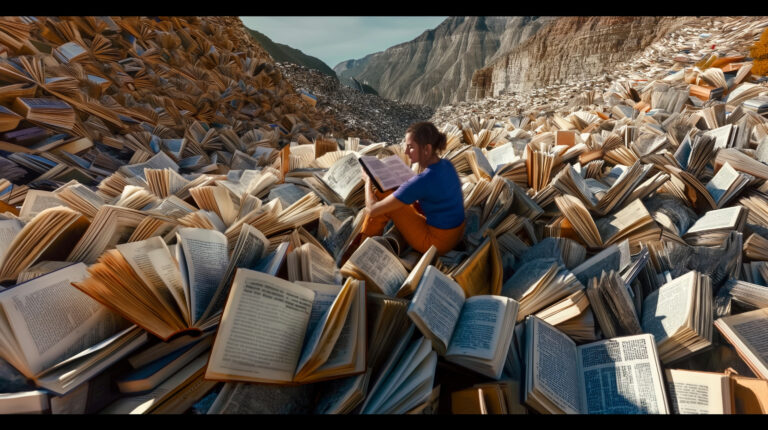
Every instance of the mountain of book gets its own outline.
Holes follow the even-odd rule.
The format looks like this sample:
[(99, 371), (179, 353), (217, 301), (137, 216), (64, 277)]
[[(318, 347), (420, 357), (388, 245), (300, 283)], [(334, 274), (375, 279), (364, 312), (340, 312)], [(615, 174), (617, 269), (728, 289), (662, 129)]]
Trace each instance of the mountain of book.
[(467, 226), (461, 243), (445, 254), (413, 251), (394, 226), (357, 244), (365, 212), (363, 168), (386, 190), (417, 173), (400, 142), (369, 142), (354, 136), (332, 136), (344, 126), (315, 108), (318, 96), (290, 86), (259, 47), (249, 41), (236, 18), (0, 17), (0, 403), (1, 413), (227, 414), (232, 413), (331, 414), (593, 414), (768, 413), (768, 120), (765, 115), (766, 78), (750, 73), (755, 60), (742, 53), (726, 56), (710, 53), (693, 62), (675, 58), (665, 71), (643, 79), (615, 80), (603, 93), (586, 92), (562, 108), (496, 117), (479, 112), (465, 120), (436, 123), (449, 139), (442, 157), (451, 162), (461, 178)]

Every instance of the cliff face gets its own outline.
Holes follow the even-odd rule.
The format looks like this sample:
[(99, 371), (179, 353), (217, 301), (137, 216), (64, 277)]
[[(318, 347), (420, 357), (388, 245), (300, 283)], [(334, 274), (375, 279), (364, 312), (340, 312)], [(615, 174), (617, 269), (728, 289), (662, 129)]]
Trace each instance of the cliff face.
[(450, 17), (433, 30), (428, 30), (412, 41), (398, 45), (358, 60), (348, 60), (337, 65), (334, 69), (341, 79), (352, 77), (372, 87), (383, 97), (404, 102), (437, 106), (463, 100), (468, 92), (473, 72), (531, 36), (543, 25), (553, 19), (544, 17)]
[(559, 81), (585, 79), (611, 70), (618, 64), (624, 62), (691, 18), (687, 17), (561, 17), (550, 22), (529, 39), (512, 48), (473, 74), (470, 87), (466, 94), (468, 100), (500, 95), (505, 92), (525, 91), (532, 88), (555, 84)]

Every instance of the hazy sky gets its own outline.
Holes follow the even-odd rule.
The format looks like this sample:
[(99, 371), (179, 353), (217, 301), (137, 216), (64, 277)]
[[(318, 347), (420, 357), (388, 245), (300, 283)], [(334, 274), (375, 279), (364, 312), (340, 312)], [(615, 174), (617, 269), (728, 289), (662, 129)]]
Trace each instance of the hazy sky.
[(242, 16), (241, 19), (245, 26), (268, 36), (273, 42), (285, 44), (302, 51), (306, 54), (319, 58), (332, 68), (342, 61), (361, 58), (369, 54), (382, 51), (394, 45), (412, 40), (425, 31), (436, 27), (448, 17), (417, 16), (413, 17), (352, 17), (312, 16), (308, 17), (290, 16), (250, 17)]

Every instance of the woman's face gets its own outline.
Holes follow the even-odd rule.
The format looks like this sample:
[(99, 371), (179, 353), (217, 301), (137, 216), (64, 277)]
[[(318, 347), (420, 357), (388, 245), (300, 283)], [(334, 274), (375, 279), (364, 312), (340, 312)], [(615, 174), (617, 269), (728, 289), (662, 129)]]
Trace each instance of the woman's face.
[(420, 165), (428, 159), (431, 152), (431, 145), (427, 145), (423, 147), (416, 142), (412, 137), (411, 133), (406, 133), (405, 140), (405, 151), (413, 163), (419, 163)]

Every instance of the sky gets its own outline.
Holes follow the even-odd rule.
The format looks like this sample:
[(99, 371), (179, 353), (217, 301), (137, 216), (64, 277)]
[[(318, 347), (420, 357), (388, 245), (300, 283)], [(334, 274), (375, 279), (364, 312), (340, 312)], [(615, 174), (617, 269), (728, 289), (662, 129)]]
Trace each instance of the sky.
[(264, 17), (240, 16), (242, 21), (246, 27), (256, 30), (270, 38), (274, 42), (284, 44), (320, 59), (332, 68), (342, 61), (362, 58), (366, 55), (385, 50), (394, 45), (412, 40), (425, 31), (436, 27), (448, 17), (413, 16), (409, 17), (398, 16), (394, 17), (312, 16), (305, 17), (293, 16), (276, 16)]

